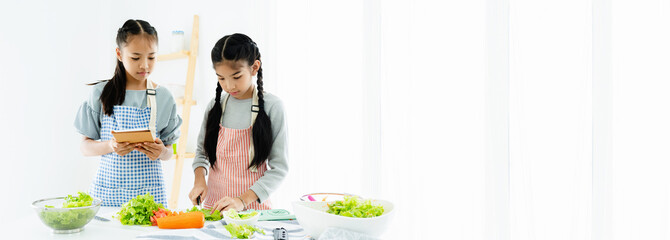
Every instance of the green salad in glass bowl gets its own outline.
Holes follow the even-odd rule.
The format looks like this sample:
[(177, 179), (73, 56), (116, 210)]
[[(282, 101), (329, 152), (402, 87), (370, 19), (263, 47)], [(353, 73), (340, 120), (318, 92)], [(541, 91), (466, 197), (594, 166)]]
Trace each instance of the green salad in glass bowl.
[(101, 205), (102, 200), (92, 197), (88, 194), (83, 192), (79, 192), (78, 195), (69, 195), (66, 197), (61, 197), (42, 199), (33, 202), (32, 206), (40, 219), (44, 224), (52, 229), (54, 233), (73, 233), (82, 231), (84, 226), (95, 216)]

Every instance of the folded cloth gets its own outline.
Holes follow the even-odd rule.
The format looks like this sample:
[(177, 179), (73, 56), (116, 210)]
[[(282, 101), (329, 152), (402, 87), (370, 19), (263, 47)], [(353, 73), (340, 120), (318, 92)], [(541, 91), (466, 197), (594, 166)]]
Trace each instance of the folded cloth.
[[(153, 231), (136, 236), (137, 239), (158, 239), (181, 240), (197, 240), (220, 239), (233, 239), (224, 226), (226, 224), (224, 220), (210, 223), (210, 222), (200, 229), (191, 229), (159, 230)], [(261, 221), (254, 224), (265, 231), (265, 234), (263, 234), (256, 232), (253, 239), (265, 239), (270, 240), (274, 239), (272, 230), (277, 227), (284, 227), (289, 234), (289, 239), (308, 239), (311, 237), (305, 235), (304, 230), (297, 223), (297, 221)]]
[(138, 239), (159, 239), (182, 240), (194, 240), (217, 239), (232, 239), (229, 234), (224, 234), (225, 229), (201, 228), (203, 229), (188, 229), (166, 230), (156, 231), (149, 233), (143, 234), (136, 237)]
[(344, 229), (332, 227), (327, 227), (319, 236), (318, 240), (377, 240), (379, 239), (365, 234)]

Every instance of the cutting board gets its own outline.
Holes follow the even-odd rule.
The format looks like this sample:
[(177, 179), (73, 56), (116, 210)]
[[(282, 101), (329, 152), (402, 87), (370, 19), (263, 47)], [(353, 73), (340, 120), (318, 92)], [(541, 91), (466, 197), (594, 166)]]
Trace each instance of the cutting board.
[(284, 209), (271, 209), (269, 210), (261, 210), (260, 213), (261, 214), (258, 220), (259, 221), (274, 221), (291, 220), (295, 220), (296, 218), (295, 216), (288, 211)]

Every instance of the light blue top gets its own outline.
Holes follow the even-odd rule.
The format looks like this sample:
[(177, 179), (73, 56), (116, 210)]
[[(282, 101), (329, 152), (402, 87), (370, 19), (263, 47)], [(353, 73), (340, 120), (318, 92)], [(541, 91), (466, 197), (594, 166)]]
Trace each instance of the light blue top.
[[(171, 93), (165, 87), (159, 86), (156, 89), (156, 104), (157, 108), (156, 115), (156, 130), (164, 144), (168, 145), (176, 143), (180, 135), (179, 128), (183, 121), (176, 111), (176, 103)], [(94, 140), (99, 140), (101, 135), (101, 120), (103, 116), (102, 103), (99, 98), (103, 89), (107, 82), (95, 84), (91, 93), (87, 100), (83, 102), (78, 111), (74, 124), (79, 133)], [(147, 108), (147, 97), (146, 90), (126, 90), (125, 100), (120, 106), (128, 106), (140, 108)]]

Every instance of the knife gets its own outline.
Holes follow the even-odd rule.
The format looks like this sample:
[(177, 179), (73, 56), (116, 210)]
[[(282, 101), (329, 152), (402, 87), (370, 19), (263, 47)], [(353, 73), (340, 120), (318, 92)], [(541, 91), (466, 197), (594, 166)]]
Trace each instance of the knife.
[(109, 219), (105, 218), (95, 215), (94, 218), (94, 219), (105, 222), (110, 221)]

